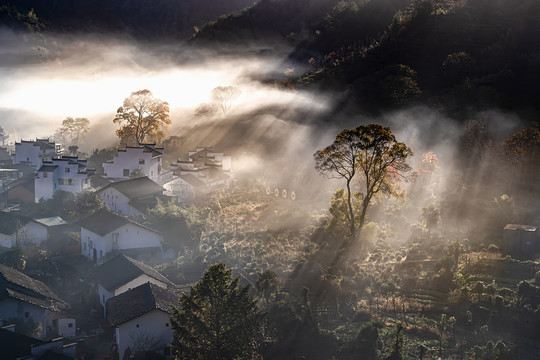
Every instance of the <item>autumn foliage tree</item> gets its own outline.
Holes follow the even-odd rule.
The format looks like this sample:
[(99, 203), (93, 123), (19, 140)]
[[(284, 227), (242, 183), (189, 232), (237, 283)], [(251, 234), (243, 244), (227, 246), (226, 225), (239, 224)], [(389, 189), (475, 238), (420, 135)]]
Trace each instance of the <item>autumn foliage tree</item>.
[(528, 185), (526, 187), (528, 189), (533, 182), (534, 176), (539, 169), (540, 153), (540, 129), (537, 123), (532, 126), (521, 130), (520, 130), (505, 139), (504, 144), (504, 151), (507, 158), (518, 170), (521, 174), (521, 182)]
[[(322, 174), (331, 178), (343, 178), (346, 182), (347, 220), (349, 224), (350, 238), (360, 238), (362, 228), (365, 222), (367, 211), (373, 197), (379, 194), (397, 195), (397, 182), (402, 179), (408, 179), (407, 174), (412, 168), (406, 163), (406, 158), (413, 154), (410, 148), (404, 143), (397, 141), (390, 128), (375, 124), (362, 125), (350, 130), (344, 130), (337, 135), (335, 141), (327, 147), (317, 151), (314, 155), (317, 171)], [(353, 194), (352, 189), (353, 181), (359, 174), (359, 210), (353, 206)]]
[(141, 90), (132, 93), (129, 97), (125, 99), (122, 106), (118, 109), (115, 117), (112, 123), (118, 123), (120, 126), (116, 133), (124, 143), (130, 144), (138, 144), (147, 141), (159, 142), (165, 137), (165, 133), (168, 129), (171, 122), (169, 115), (169, 103), (155, 98), (149, 90)]

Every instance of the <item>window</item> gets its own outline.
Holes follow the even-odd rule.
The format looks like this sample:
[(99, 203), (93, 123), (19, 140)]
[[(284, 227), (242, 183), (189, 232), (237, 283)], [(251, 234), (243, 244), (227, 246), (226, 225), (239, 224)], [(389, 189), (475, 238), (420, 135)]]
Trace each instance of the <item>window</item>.
[(43, 172), (43, 178), (47, 178), (48, 177), (48, 173), (47, 172)]
[(136, 327), (139, 328), (139, 324), (136, 324)]
[(140, 160), (139, 158), (139, 163), (140, 165), (144, 165), (145, 164), (145, 160), (141, 158)]
[(168, 327), (169, 327), (169, 323), (166, 323), (165, 326)]
[(68, 167), (65, 168), (65, 173), (69, 173), (70, 172), (70, 168)]
[(24, 314), (25, 318), (29, 318), (29, 312), (25, 312)]
[(73, 323), (68, 323), (68, 328), (73, 328)]
[(55, 327), (56, 329), (57, 325), (57, 319), (53, 319), (52, 322), (53, 327)]
[(74, 185), (74, 180), (70, 178), (59, 178), (58, 180), (58, 184), (61, 185)]
[(89, 248), (92, 248), (93, 247), (93, 243), (91, 239), (89, 242)]
[(130, 169), (123, 169), (123, 176), (129, 176), (130, 171), (128, 170)]
[(105, 303), (105, 297), (103, 293), (102, 298), (102, 302)]
[(100, 250), (100, 258), (104, 257), (103, 256), (103, 252), (104, 251)]

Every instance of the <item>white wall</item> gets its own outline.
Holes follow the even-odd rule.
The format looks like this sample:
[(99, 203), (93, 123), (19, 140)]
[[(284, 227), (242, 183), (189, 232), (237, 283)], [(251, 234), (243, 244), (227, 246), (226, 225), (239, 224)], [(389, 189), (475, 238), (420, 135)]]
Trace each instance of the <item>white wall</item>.
[(99, 191), (98, 194), (100, 197), (111, 211), (120, 213), (126, 215), (138, 215), (139, 211), (131, 206), (129, 203), (130, 199), (115, 189), (111, 187), (107, 187)]
[[(46, 310), (37, 306), (23, 301), (19, 301), (11, 298), (8, 298), (0, 302), (0, 318), (6, 320), (12, 317), (16, 317), (23, 320), (27, 320), (31, 318), (36, 322), (40, 322), (42, 325), (42, 330), (41, 337), (45, 336), (46, 324), (45, 318), (45, 314)], [(28, 316), (25, 314), (28, 313)]]
[(193, 198), (195, 195), (195, 191), (193, 186), (179, 177), (163, 185), (165, 190), (164, 195), (171, 196), (175, 196), (182, 200), (187, 200)]
[[(38, 175), (35, 179), (35, 198), (36, 204), (42, 198), (45, 200), (51, 199), (56, 191), (64, 191), (77, 194), (90, 187), (87, 178), (87, 174), (78, 174), (78, 164), (69, 164), (69, 161), (63, 160), (57, 160), (53, 159), (51, 164), (59, 166), (52, 172), (46, 172), (46, 178), (45, 176), (45, 172), (38, 172)], [(71, 179), (72, 183), (70, 185), (69, 183)]]
[[(161, 161), (161, 156), (152, 158), (152, 152), (143, 152), (143, 148), (128, 148), (124, 151), (118, 151), (116, 156), (113, 159), (113, 163), (104, 163), (103, 166), (105, 174), (109, 178), (119, 178), (128, 179), (129, 175), (124, 175), (124, 169), (128, 169), (130, 174), (135, 170), (139, 170), (146, 176), (147, 176), (154, 181), (159, 181), (160, 177), (162, 160)], [(144, 161), (144, 165), (140, 163), (140, 160)]]
[(2, 234), (0, 234), (0, 246), (7, 248), (12, 248), (16, 246), (16, 233), (14, 233), (10, 235)]
[(146, 336), (159, 341), (156, 341), (162, 344), (158, 349), (150, 349), (162, 354), (163, 348), (171, 343), (173, 333), (170, 322), (170, 315), (160, 310), (153, 310), (153, 311), (120, 325), (115, 329), (116, 341), (118, 347), (120, 360), (123, 358), (125, 350), (129, 347), (133, 350), (134, 344), (133, 340), (141, 336)]
[(71, 318), (61, 318), (59, 319), (58, 320), (58, 335), (64, 337), (75, 337), (76, 335), (76, 323), (75, 319)]
[[(93, 249), (96, 248), (96, 260), (100, 260), (113, 250), (113, 234), (117, 233), (118, 250), (131, 249), (135, 249), (151, 247), (162, 247), (163, 237), (162, 235), (132, 223), (128, 223), (102, 237), (83, 227), (81, 229), (81, 254), (93, 260)], [(90, 241), (92, 241), (92, 249), (90, 246)]]
[(52, 198), (55, 190), (55, 172), (38, 172), (35, 181), (35, 202), (38, 203), (41, 198), (47, 200)]
[(18, 232), (19, 240), (20, 244), (24, 246), (25, 245), (38, 245), (47, 239), (47, 228), (45, 225), (32, 221), (21, 227)]
[(34, 146), (34, 143), (23, 142), (21, 143), (15, 143), (15, 151), (14, 162), (15, 164), (25, 162), (29, 162), (33, 167), (37, 169), (41, 164), (41, 160), (39, 156), (39, 152), (40, 148), (39, 146)]

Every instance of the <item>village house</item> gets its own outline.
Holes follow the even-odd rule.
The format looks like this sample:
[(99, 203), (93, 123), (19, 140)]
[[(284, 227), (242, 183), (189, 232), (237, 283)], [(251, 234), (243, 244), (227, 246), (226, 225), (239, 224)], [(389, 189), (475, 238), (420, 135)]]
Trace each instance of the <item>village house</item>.
[(49, 161), (56, 156), (61, 155), (61, 149), (59, 145), (58, 146), (53, 142), (49, 141), (49, 139), (37, 139), (33, 141), (22, 140), (15, 143), (15, 154), (13, 160), (13, 164), (24, 163), (29, 163), (34, 169), (38, 169), (44, 161)]
[(180, 294), (178, 290), (170, 288), (166, 289), (152, 283), (148, 282), (109, 299), (107, 303), (107, 318), (109, 322), (115, 329), (115, 339), (118, 349), (118, 354), (120, 359), (128, 358), (139, 351), (151, 351), (163, 355), (170, 355), (170, 345), (172, 341), (173, 331), (170, 323), (171, 307), (178, 302)]
[(2, 208), (20, 205), (23, 204), (31, 204), (35, 203), (35, 194), (34, 190), (35, 180), (35, 169), (29, 165), (24, 163), (19, 164), (5, 165), (1, 169), (8, 170), (18, 171), (18, 179), (11, 182), (4, 183), (0, 192), (0, 204), (3, 205)]
[(50, 359), (59, 360), (71, 360), (76, 358), (77, 344), (72, 342), (68, 343), (62, 337), (47, 341), (41, 340), (15, 332), (15, 325), (7, 325), (0, 328), (0, 344), (2, 344), (1, 354), (3, 360), (15, 360), (19, 359), (30, 360), (46, 360)]
[(107, 255), (116, 252), (128, 253), (133, 257), (140, 259), (144, 259), (156, 257), (161, 258), (165, 256), (163, 249), (163, 244), (164, 238), (162, 233), (105, 210), (100, 210), (81, 221), (81, 254), (95, 262), (102, 263)]
[(161, 198), (166, 201), (163, 195), (164, 190), (163, 187), (146, 177), (137, 178), (110, 183), (99, 190), (97, 193), (111, 211), (120, 213), (124, 215), (137, 215), (149, 208), (156, 206), (156, 198)]
[(47, 200), (52, 198), (55, 192), (60, 191), (64, 191), (76, 194), (86, 190), (90, 189), (90, 182), (88, 176), (93, 174), (93, 170), (86, 168), (86, 160), (81, 160), (76, 157), (67, 156), (63, 156), (59, 158), (54, 158), (50, 161), (44, 161), (42, 165), (38, 170), (35, 180), (35, 202), (38, 203), (40, 199)]
[(10, 153), (6, 148), (2, 147), (0, 147), (0, 166), (9, 165), (10, 165), (14, 162)]
[(139, 146), (131, 147), (129, 146), (124, 149), (118, 149), (117, 154), (111, 161), (103, 164), (103, 168), (105, 173), (108, 178), (117, 179), (128, 179), (135, 176), (145, 176), (156, 182), (160, 181), (162, 168), (163, 148), (156, 147), (156, 144), (139, 144)]
[(98, 284), (98, 292), (99, 300), (105, 311), (105, 305), (109, 299), (145, 283), (150, 282), (163, 288), (173, 287), (175, 285), (161, 274), (149, 266), (141, 262), (135, 260), (122, 254), (118, 254), (97, 267), (93, 271), (94, 277)]
[(0, 211), (0, 246), (7, 248), (13, 248), (19, 246), (27, 247), (34, 245), (39, 245), (47, 239), (48, 233), (50, 227), (43, 223), (47, 219), (40, 219), (42, 222), (23, 216), (17, 215), (11, 212), (6, 212)]
[(74, 337), (76, 334), (76, 322), (74, 318), (66, 313), (69, 309), (69, 305), (60, 298), (42, 282), (29, 277), (17, 270), (7, 266), (0, 264), (0, 319), (18, 318), (24, 321), (32, 320), (42, 325), (41, 337), (54, 337), (59, 336)]
[(163, 186), (165, 189), (165, 195), (176, 197), (179, 201), (186, 201), (201, 196), (206, 196), (217, 192), (229, 188), (233, 177), (231, 171), (231, 158), (223, 155), (223, 153), (214, 152), (211, 148), (199, 147), (194, 151), (189, 151), (187, 160), (177, 160), (177, 162), (171, 165), (173, 175), (168, 177)]
[(507, 224), (503, 231), (503, 251), (515, 257), (519, 257), (523, 258), (530, 257), (537, 253), (540, 249), (539, 236), (536, 226), (517, 224)]

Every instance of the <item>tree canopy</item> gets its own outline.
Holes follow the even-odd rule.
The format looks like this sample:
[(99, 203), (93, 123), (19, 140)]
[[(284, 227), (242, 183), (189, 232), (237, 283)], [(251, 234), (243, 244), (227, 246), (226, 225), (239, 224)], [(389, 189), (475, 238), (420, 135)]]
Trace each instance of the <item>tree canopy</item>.
[(86, 118), (76, 118), (68, 117), (62, 122), (62, 126), (57, 129), (54, 138), (58, 141), (65, 145), (72, 145), (77, 146), (84, 141), (84, 137), (85, 137), (89, 129), (90, 125), (90, 121)]
[[(397, 189), (396, 184), (402, 179), (407, 179), (406, 173), (412, 169), (406, 162), (407, 157), (413, 154), (410, 148), (404, 143), (397, 141), (389, 128), (376, 124), (360, 125), (353, 130), (344, 130), (337, 135), (335, 141), (327, 147), (317, 151), (314, 155), (317, 171), (324, 175), (334, 178), (342, 178), (346, 180), (347, 189), (347, 201), (348, 213), (347, 218), (349, 225), (351, 237), (359, 235), (364, 224), (368, 207), (373, 197), (380, 193), (397, 195)], [(360, 173), (360, 209), (354, 209), (352, 198), (352, 180)]]
[(203, 275), (202, 279), (193, 286), (189, 295), (183, 294), (179, 300), (178, 307), (173, 307), (173, 313), (171, 318), (172, 326), (174, 331), (173, 344), (176, 359), (254, 359), (259, 358), (259, 350), (263, 337), (263, 326), (264, 314), (260, 312), (255, 301), (248, 293), (248, 287), (239, 288), (239, 278), (232, 280), (232, 271), (226, 268), (225, 264), (220, 263), (210, 266)]
[(125, 99), (122, 106), (118, 109), (115, 117), (112, 123), (118, 123), (121, 127), (115, 132), (124, 143), (128, 144), (136, 142), (134, 145), (148, 141), (159, 142), (165, 137), (165, 133), (168, 129), (168, 126), (171, 122), (169, 115), (169, 103), (155, 98), (151, 92), (145, 89), (131, 93), (130, 97)]

